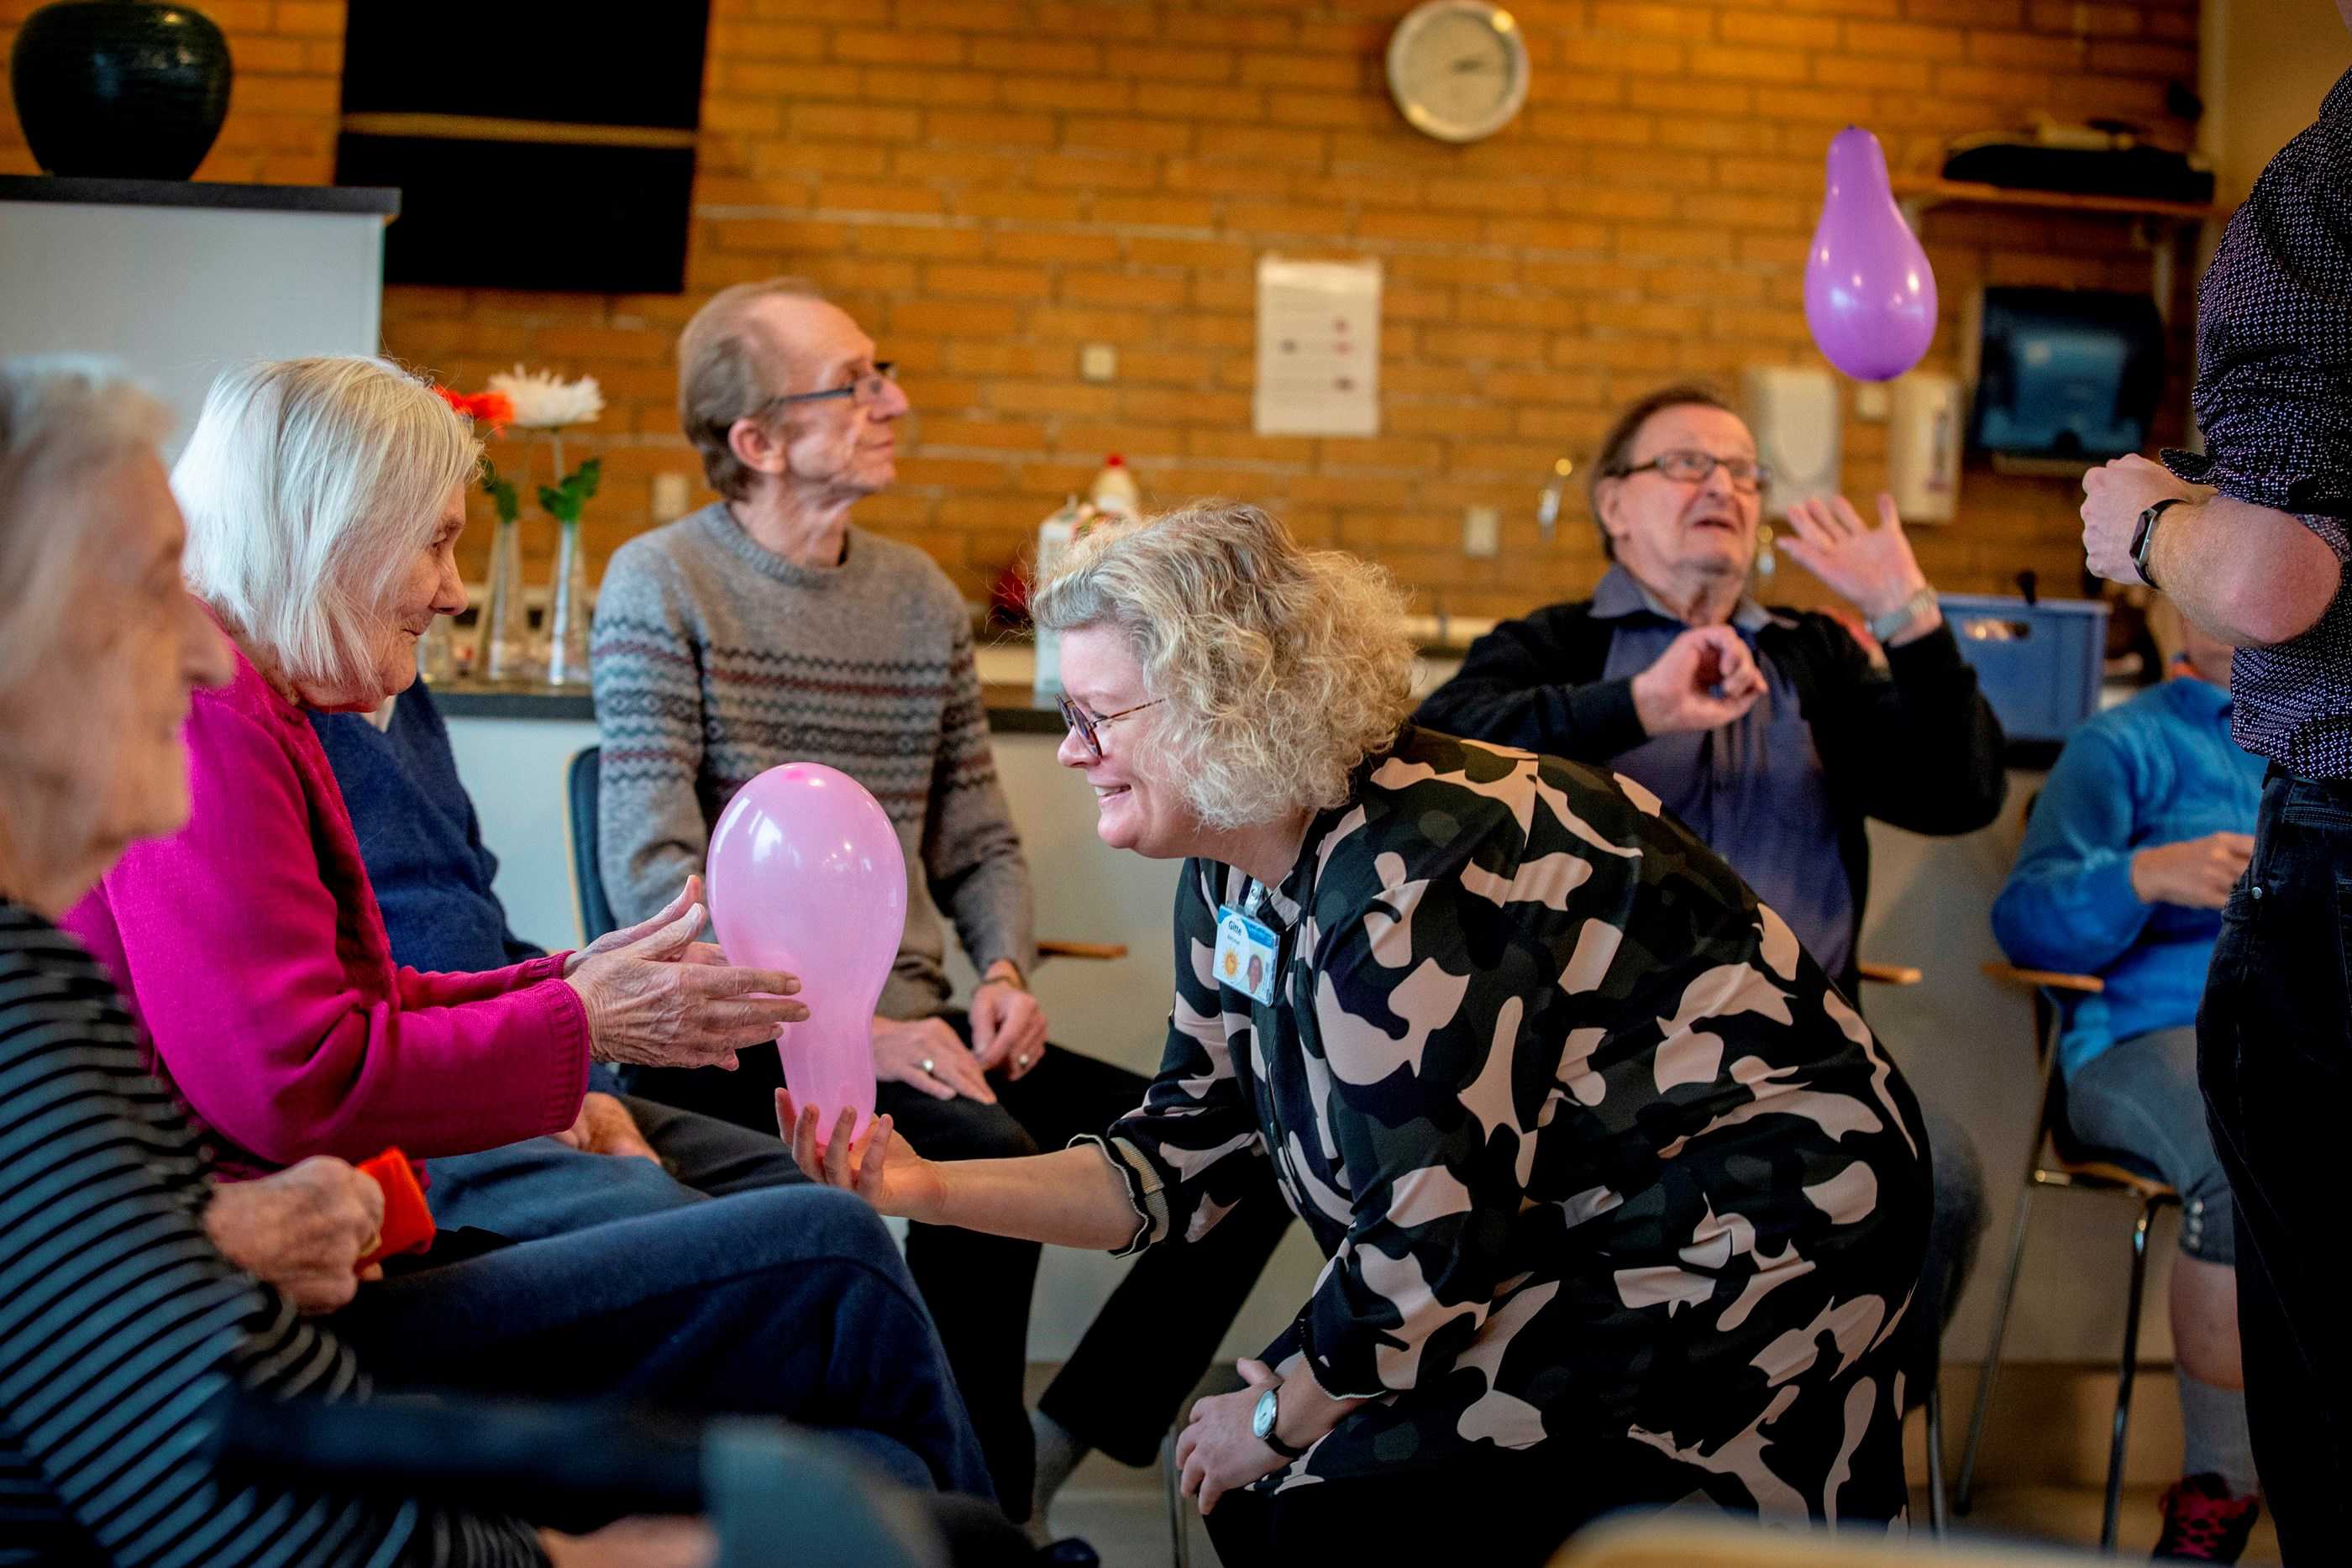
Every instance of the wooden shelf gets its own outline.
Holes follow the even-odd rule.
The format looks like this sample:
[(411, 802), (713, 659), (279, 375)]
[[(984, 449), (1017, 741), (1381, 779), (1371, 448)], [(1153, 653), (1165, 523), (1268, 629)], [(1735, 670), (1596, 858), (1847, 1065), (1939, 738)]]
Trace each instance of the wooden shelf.
[(2161, 219), (2194, 223), (2228, 218), (2232, 209), (2219, 205), (2012, 188), (1909, 175), (1893, 180), (1891, 188), (1898, 202), (1923, 209), (1946, 204), (1965, 204)]

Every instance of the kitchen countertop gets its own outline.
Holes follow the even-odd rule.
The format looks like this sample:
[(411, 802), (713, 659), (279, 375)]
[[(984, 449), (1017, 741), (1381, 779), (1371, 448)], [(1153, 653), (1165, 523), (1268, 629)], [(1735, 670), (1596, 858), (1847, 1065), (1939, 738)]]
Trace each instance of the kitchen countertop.
[[(490, 684), (461, 679), (434, 685), (435, 704), (448, 717), (593, 722), (596, 716), (593, 696), (586, 689), (514, 684)], [(1066, 727), (1052, 698), (1040, 699), (1028, 684), (985, 682), (983, 695), (992, 733), (1059, 734)]]
[(391, 220), (400, 212), (401, 191), (389, 187), (291, 185), (38, 175), (0, 175), (0, 202), (42, 202), (100, 205), (165, 206), (305, 213), (362, 214)]

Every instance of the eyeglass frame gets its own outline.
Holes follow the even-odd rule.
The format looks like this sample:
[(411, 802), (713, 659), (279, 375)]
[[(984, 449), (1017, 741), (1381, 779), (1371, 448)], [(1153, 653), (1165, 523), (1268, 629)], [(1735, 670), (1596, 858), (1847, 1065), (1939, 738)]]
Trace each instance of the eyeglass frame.
[[(1732, 468), (1734, 464), (1748, 464), (1753, 470), (1752, 490), (1759, 492), (1769, 486), (1772, 476), (1771, 466), (1758, 460), (1739, 456), (1723, 457), (1696, 447), (1675, 447), (1661, 452), (1646, 462), (1619, 466), (1607, 476), (1622, 478), (1644, 471), (1656, 471), (1663, 477), (1676, 483), (1705, 484), (1717, 467), (1724, 468), (1735, 489), (1749, 489), (1750, 486), (1743, 484)], [(1705, 459), (1706, 466), (1694, 476), (1684, 478), (1667, 473), (1663, 465), (1664, 459), (1686, 456)]]
[(1068, 730), (1077, 735), (1096, 761), (1105, 760), (1106, 755), (1099, 739), (1099, 730), (1118, 720), (1158, 705), (1168, 699), (1154, 699), (1109, 715), (1096, 716), (1088, 714), (1065, 693), (1056, 699)]
[(898, 362), (894, 361), (875, 361), (867, 372), (859, 375), (847, 385), (803, 393), (779, 394), (762, 402), (749, 417), (756, 418), (778, 407), (847, 397), (856, 400), (860, 409), (880, 400), (882, 394), (878, 390), (869, 395), (861, 395), (861, 389), (869, 382), (895, 385)]

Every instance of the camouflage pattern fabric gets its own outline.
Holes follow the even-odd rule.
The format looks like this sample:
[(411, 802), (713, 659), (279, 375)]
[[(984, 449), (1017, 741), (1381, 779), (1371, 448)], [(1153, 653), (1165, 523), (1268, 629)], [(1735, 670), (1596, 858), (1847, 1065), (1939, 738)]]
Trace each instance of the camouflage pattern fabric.
[(1890, 1060), (1784, 923), (1638, 785), (1585, 767), (1406, 727), (1392, 750), (1367, 763), (1349, 803), (1314, 821), (1295, 867), (1256, 910), (1280, 935), (1281, 983), (1267, 1006), (1212, 974), (1218, 906), (1244, 906), (1254, 884), (1230, 866), (1188, 862), (1176, 904), (1177, 985), (1165, 1061), (1147, 1099), (1104, 1142), (1143, 1217), (1133, 1248), (1203, 1234), (1261, 1181), (1264, 1160), (1330, 1261), (1269, 1361), (1303, 1350), (1326, 1390), (1372, 1399), (1260, 1490), (1465, 1460), (1484, 1447), (1557, 1446), (1564, 1476), (1641, 1444), (1676, 1462), (1694, 1491), (1789, 1522), (1898, 1520), (1905, 1507), (1897, 1329), (1920, 1273), (1930, 1200), (1918, 1107)]

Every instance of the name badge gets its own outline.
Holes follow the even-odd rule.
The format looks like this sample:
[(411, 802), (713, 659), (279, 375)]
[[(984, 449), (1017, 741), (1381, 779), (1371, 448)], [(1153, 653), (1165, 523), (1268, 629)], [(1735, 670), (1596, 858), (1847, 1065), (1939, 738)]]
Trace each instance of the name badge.
[(1220, 984), (1240, 991), (1262, 1005), (1274, 1002), (1277, 964), (1276, 938), (1270, 927), (1227, 904), (1219, 909), (1217, 946), (1213, 956), (1214, 970)]

